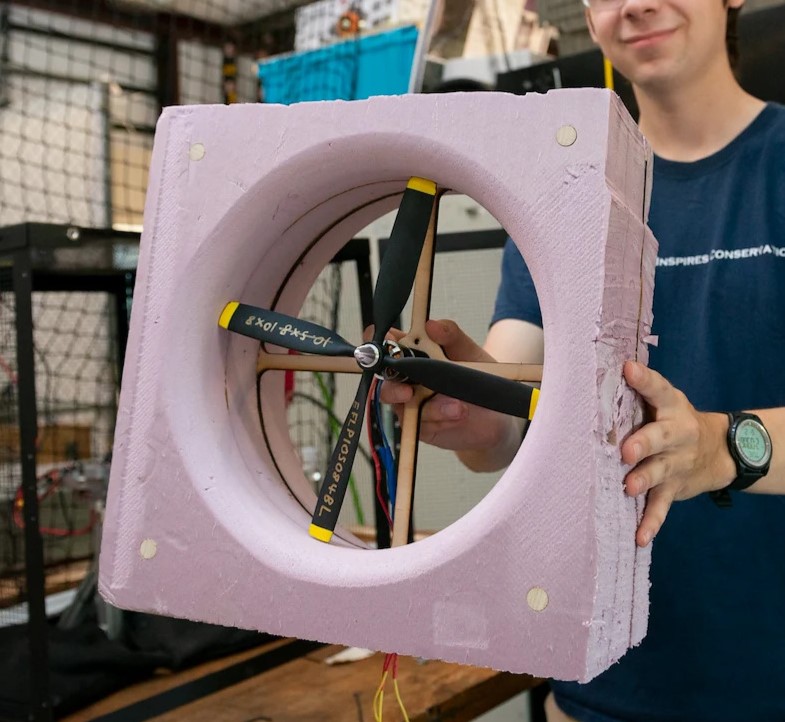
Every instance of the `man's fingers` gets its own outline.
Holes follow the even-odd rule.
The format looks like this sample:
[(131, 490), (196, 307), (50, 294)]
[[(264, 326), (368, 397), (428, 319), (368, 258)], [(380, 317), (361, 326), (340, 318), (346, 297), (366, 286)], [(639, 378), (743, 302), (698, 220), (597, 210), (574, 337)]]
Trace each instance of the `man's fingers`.
[(638, 362), (627, 361), (624, 366), (624, 376), (627, 383), (641, 395), (649, 405), (656, 409), (660, 409), (677, 403), (679, 393), (662, 375)]
[(647, 492), (671, 478), (673, 472), (670, 455), (660, 454), (646, 460), (628, 473), (625, 479), (625, 488), (628, 495), (635, 496)]
[(658, 486), (649, 492), (644, 513), (636, 534), (636, 543), (642, 547), (647, 546), (659, 531), (674, 500), (671, 490), (668, 486)]
[[(401, 339), (405, 334), (404, 332), (396, 328), (391, 328), (387, 334), (385, 339), (397, 341)], [(372, 340), (375, 328), (373, 324), (371, 324), (364, 329), (362, 336), (363, 342), (368, 342)]]
[[(421, 417), (421, 423), (446, 423), (460, 421), (468, 415), (468, 404), (444, 395), (435, 395), (422, 406)], [(397, 383), (387, 381), (381, 387), (381, 399), (383, 403), (395, 405), (407, 403), (413, 398), (414, 388), (408, 384)]]
[(400, 404), (408, 402), (412, 397), (414, 392), (411, 385), (386, 381), (381, 386), (380, 398), (383, 403), (390, 404)]
[(678, 431), (675, 421), (668, 419), (663, 419), (647, 424), (626, 439), (621, 447), (622, 461), (627, 464), (634, 465), (649, 457), (659, 454), (667, 450), (679, 442)]
[(706, 425), (684, 394), (658, 373), (637, 362), (627, 361), (624, 366), (624, 376), (629, 386), (638, 392), (648, 404), (653, 420), (627, 438), (622, 446), (622, 459), (625, 463), (637, 465), (628, 474), (625, 480), (626, 493), (634, 496), (647, 493), (646, 508), (637, 532), (636, 541), (641, 546), (646, 546), (659, 530), (674, 500), (689, 498), (700, 492), (700, 474), (705, 474), (707, 455), (701, 452), (701, 444)]
[(455, 322), (450, 320), (428, 320), (425, 327), (429, 337), (442, 348), (449, 359), (461, 361), (493, 361), (494, 359), (477, 344), (473, 339), (463, 332)]
[(420, 429), (420, 439), (425, 443), (439, 447), (454, 450), (455, 446), (455, 434), (460, 432), (460, 422), (442, 422), (430, 423), (422, 422)]
[(468, 405), (461, 401), (439, 394), (426, 401), (422, 409), (421, 416), (421, 422), (426, 423), (434, 423), (455, 422), (464, 419), (468, 414)]

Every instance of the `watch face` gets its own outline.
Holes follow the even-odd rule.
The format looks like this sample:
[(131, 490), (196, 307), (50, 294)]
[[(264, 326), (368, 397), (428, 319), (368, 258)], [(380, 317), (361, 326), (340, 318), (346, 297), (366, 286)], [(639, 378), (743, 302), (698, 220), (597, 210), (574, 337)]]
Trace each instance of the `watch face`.
[(743, 419), (737, 426), (735, 437), (735, 445), (742, 460), (748, 465), (754, 468), (764, 468), (769, 461), (771, 454), (771, 443), (767, 432), (759, 423), (752, 419)]

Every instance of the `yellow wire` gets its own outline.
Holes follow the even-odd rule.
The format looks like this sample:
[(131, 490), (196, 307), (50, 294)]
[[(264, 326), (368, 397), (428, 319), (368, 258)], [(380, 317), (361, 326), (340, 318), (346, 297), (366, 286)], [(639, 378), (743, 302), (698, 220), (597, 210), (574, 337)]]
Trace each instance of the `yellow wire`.
[(378, 687), (373, 699), (373, 704), (372, 704), (375, 722), (382, 722), (383, 708), (384, 688), (388, 674), (386, 670), (382, 677), (381, 683)]
[(408, 715), (401, 697), (398, 684), (397, 679), (393, 678), (393, 682), (395, 694), (397, 700), (400, 708), (403, 715), (404, 722), (410, 722)]
[[(388, 675), (388, 671), (384, 671), (381, 681), (377, 689), (372, 702), (372, 706), (375, 722), (383, 722), (383, 711), (384, 689)], [(402, 714), (404, 722), (411, 722), (401, 696), (397, 678), (393, 675), (393, 686), (396, 699)]]
[(603, 58), (604, 72), (605, 84), (605, 88), (610, 90), (614, 90), (614, 86), (613, 67), (610, 60), (607, 58)]

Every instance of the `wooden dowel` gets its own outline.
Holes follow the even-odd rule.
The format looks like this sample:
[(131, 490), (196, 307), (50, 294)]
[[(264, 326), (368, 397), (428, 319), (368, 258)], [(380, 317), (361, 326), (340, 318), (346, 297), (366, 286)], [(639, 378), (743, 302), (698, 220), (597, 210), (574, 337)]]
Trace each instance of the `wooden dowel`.
[(257, 373), (269, 370), (317, 371), (326, 372), (359, 374), (362, 370), (358, 365), (354, 358), (332, 357), (323, 356), (288, 354), (273, 354), (265, 352), (260, 352), (257, 362)]
[(395, 547), (407, 544), (415, 480), (420, 409), (424, 397), (431, 394), (420, 387), (411, 400), (404, 405), (401, 426), (400, 455), (398, 461), (395, 513), (391, 546)]

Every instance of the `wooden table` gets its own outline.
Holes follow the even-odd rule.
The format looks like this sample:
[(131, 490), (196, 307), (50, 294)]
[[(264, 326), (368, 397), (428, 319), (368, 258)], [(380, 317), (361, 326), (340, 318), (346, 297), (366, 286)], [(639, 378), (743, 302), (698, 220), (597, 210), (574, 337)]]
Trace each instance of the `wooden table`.
[[(128, 706), (176, 694), (180, 690), (197, 687), (200, 681), (213, 679), (229, 668), (236, 669), (268, 652), (287, 654), (294, 640), (277, 641), (178, 673), (161, 673), (151, 680), (134, 685), (66, 718), (64, 722), (85, 722), (106, 717), (107, 721), (154, 719), (158, 722), (363, 722), (373, 722), (372, 699), (381, 680), (383, 655), (377, 654), (361, 661), (329, 666), (323, 660), (342, 649), (334, 646), (322, 647), (234, 684), (154, 716), (142, 713), (143, 708)], [(425, 661), (401, 657), (398, 664), (398, 684), (411, 722), (468, 722), (518, 694), (539, 684), (541, 680), (525, 675), (517, 675), (438, 661)], [(398, 722), (403, 719), (395, 699), (391, 681), (388, 677), (384, 700), (384, 722)]]

